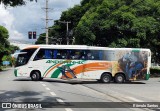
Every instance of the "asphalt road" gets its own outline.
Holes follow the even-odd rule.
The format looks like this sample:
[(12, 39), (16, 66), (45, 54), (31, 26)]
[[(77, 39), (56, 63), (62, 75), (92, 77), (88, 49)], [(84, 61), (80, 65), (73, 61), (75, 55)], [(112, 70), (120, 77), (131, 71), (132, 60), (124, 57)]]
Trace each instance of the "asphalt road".
[[(81, 80), (74, 80), (66, 81), (68, 80), (49, 79), (45, 79), (42, 81), (33, 81), (32, 82), (30, 78), (18, 78), (14, 77), (13, 70), (14, 69), (8, 69), (8, 70), (1, 72), (0, 73), (0, 81), (1, 79), (0, 88), (0, 102), (5, 103), (14, 103), (21, 102), (25, 103), (30, 102), (48, 103), (52, 104), (53, 103), (59, 103), (61, 108), (53, 108), (31, 109), (7, 109), (1, 108), (0, 111), (11, 111), (9, 110), (18, 111), (31, 111), (35, 110), (40, 111), (38, 110), (47, 111), (102, 111), (131, 111), (144, 111), (149, 111), (151, 110), (156, 111), (159, 109), (155, 108), (124, 108), (129, 106), (124, 102), (160, 102), (160, 78), (151, 78), (147, 81), (143, 81), (131, 82), (120, 84), (112, 83), (106, 84), (98, 83), (97, 81), (91, 80), (79, 81)], [(123, 107), (121, 108), (106, 108), (107, 107), (118, 107), (119, 103), (120, 101), (123, 105), (119, 105)], [(105, 108), (99, 108), (101, 105)], [(109, 103), (110, 104), (105, 104), (105, 103)], [(64, 105), (69, 104), (66, 106)], [(131, 106), (133, 105), (132, 103)], [(53, 106), (55, 105), (50, 105)]]

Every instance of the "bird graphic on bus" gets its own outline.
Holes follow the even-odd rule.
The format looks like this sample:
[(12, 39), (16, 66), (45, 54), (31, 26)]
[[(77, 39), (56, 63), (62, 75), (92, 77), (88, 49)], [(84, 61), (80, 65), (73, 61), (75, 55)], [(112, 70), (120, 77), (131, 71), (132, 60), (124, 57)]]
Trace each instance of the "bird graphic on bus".
[(145, 70), (145, 64), (143, 63), (145, 63), (144, 59), (145, 61), (144, 57), (141, 56), (143, 55), (137, 52), (129, 52), (127, 53), (123, 56), (119, 62), (120, 62), (120, 66), (123, 71), (125, 72), (129, 79), (135, 79), (139, 76), (143, 76), (143, 73), (147, 72)]
[[(67, 78), (78, 78), (75, 75), (74, 71), (69, 66), (66, 65), (62, 65), (61, 67), (57, 67), (61, 72), (62, 73), (62, 79), (67, 79)], [(68, 73), (70, 74), (70, 76), (68, 76)], [(71, 77), (70, 77), (71, 76)]]

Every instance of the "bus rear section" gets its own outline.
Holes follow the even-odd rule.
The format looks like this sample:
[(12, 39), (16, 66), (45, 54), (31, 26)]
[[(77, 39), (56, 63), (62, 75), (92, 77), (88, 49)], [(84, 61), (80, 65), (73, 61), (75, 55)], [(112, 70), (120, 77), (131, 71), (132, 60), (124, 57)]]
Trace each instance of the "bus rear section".
[[(116, 48), (118, 49), (113, 49), (107, 52), (106, 52), (108, 56), (106, 59), (113, 62), (112, 65), (112, 74), (115, 79), (115, 81), (119, 82), (123, 79), (131, 81), (136, 80), (147, 80), (149, 79), (151, 63), (151, 53), (149, 49), (130, 49)], [(121, 75), (120, 77), (116, 77), (119, 75)]]

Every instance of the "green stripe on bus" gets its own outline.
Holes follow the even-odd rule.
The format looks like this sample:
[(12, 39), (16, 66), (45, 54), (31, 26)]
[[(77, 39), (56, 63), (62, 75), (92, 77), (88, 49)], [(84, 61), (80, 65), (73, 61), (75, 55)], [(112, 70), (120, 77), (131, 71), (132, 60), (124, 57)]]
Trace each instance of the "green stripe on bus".
[(146, 74), (145, 80), (149, 80), (150, 76), (150, 74)]
[(15, 77), (17, 77), (17, 69), (14, 70)]
[(136, 52), (140, 52), (140, 49), (134, 49), (131, 51)]
[(44, 72), (43, 76), (44, 78), (44, 76), (49, 69), (56, 65), (56, 63), (52, 65)]
[[(60, 75), (61, 72), (58, 68), (52, 73), (51, 78), (58, 78), (59, 74)], [(65, 66), (73, 66), (75, 64), (68, 64)]]

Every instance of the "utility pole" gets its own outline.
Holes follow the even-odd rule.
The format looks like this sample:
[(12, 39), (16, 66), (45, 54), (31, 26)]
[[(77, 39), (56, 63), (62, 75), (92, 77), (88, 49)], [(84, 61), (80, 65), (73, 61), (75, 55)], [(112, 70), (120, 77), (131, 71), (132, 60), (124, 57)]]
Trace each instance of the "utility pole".
[(50, 8), (48, 8), (48, 4), (49, 0), (46, 0), (46, 4), (45, 8), (42, 9), (44, 9), (46, 13), (45, 22), (45, 29), (46, 37), (45, 35), (46, 40), (46, 44), (49, 44), (49, 31), (48, 33), (49, 29), (48, 26), (49, 20), (53, 20), (54, 19), (49, 19), (48, 14)]
[(48, 44), (48, 0), (46, 0), (46, 44)]
[(69, 23), (72, 23), (69, 21), (60, 21), (58, 22), (66, 24), (67, 28), (66, 26), (66, 37), (67, 45), (69, 45), (69, 41), (68, 32), (68, 27)]

